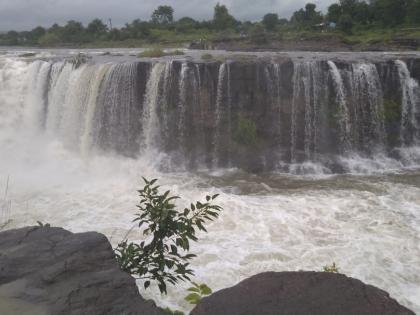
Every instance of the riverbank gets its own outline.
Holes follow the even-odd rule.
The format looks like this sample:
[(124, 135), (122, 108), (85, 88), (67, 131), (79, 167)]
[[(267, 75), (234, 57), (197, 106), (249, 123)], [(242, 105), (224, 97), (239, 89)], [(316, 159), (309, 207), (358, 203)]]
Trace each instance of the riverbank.
[[(325, 52), (352, 51), (407, 51), (420, 50), (420, 28), (397, 28), (399, 29), (364, 30), (356, 31), (350, 35), (337, 31), (288, 31), (276, 33), (263, 33), (261, 38), (256, 42), (250, 36), (232, 33), (228, 34), (210, 33), (197, 33), (187, 34), (170, 31), (157, 33), (153, 40), (135, 39), (96, 41), (85, 43), (68, 43), (62, 42), (54, 44), (35, 46), (39, 48), (94, 48), (188, 48), (192, 47), (206, 49), (241, 51), (316, 51)], [(34, 47), (21, 45), (17, 47)]]

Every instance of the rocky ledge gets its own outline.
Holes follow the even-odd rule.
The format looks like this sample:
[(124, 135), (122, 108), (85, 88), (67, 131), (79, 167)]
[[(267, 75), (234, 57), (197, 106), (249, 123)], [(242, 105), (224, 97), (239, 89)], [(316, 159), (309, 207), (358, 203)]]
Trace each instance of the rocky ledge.
[[(139, 294), (134, 278), (120, 270), (115, 260), (112, 248), (105, 236), (94, 232), (75, 234), (60, 228), (44, 227), (30, 227), (0, 232), (0, 315), (62, 315), (66, 314), (79, 315), (103, 315), (107, 314), (114, 315), (160, 315), (167, 314), (157, 307), (150, 301), (145, 301)], [(415, 314), (399, 304), (384, 291), (340, 274), (308, 272), (268, 272), (251, 277), (233, 287), (219, 291), (201, 301), (190, 315), (272, 315), (276, 314), (313, 315), (321, 314), (360, 315), (410, 315)]]
[(126, 315), (133, 314), (156, 315), (166, 314), (158, 309), (152, 302), (141, 299), (134, 278), (120, 270), (115, 261), (112, 247), (105, 236), (94, 232), (75, 234), (60, 228), (46, 227), (29, 227), (0, 233), (0, 314), (15, 315), (36, 315), (87, 314), (92, 315), (107, 314)]
[(191, 313), (191, 315), (217, 315), (221, 314), (240, 315), (332, 315), (415, 315), (413, 312), (402, 306), (392, 299), (389, 294), (371, 285), (367, 285), (358, 280), (347, 277), (341, 274), (322, 272), (267, 272), (252, 277), (243, 281), (231, 288), (221, 290), (208, 297), (203, 299)]

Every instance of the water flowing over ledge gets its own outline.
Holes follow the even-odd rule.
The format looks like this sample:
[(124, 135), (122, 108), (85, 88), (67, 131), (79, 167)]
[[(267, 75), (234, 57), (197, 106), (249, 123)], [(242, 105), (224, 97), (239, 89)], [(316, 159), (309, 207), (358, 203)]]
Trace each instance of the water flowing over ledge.
[[(2, 105), (3, 125), (9, 133), (20, 132), (43, 134), (57, 139), (67, 147), (85, 155), (91, 152), (112, 152), (131, 157), (148, 157), (156, 162), (157, 152), (165, 156), (158, 166), (164, 169), (192, 170), (236, 167), (253, 171), (277, 171), (293, 173), (364, 173), (418, 166), (420, 162), (420, 89), (418, 83), (420, 59), (410, 57), (351, 61), (344, 59), (302, 59), (285, 56), (250, 58), (233, 57), (224, 61), (202, 62), (189, 58), (172, 60), (80, 63), (66, 60), (35, 60), (29, 62), (15, 58), (5, 58), (1, 64), (2, 82), (0, 94), (6, 98)], [(250, 143), (241, 141), (241, 133), (250, 133), (241, 124), (241, 119), (256, 127)], [(10, 93), (22, 95), (20, 98), (7, 98)]]

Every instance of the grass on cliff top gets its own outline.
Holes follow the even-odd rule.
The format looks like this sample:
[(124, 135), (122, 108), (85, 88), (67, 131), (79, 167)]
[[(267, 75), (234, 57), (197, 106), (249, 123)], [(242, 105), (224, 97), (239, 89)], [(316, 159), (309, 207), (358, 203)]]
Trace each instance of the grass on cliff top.
[(158, 48), (154, 48), (154, 49), (145, 50), (145, 51), (139, 54), (138, 55), (139, 58), (156, 58), (168, 56), (175, 56), (182, 55), (186, 54), (183, 51), (179, 50), (174, 50), (165, 52), (164, 50)]

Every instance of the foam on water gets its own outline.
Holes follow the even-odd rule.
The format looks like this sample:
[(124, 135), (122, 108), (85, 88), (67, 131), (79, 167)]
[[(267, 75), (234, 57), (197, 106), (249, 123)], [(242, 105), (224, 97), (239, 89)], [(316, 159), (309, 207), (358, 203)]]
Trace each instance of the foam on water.
[[(115, 246), (133, 226), (132, 221), (138, 199), (135, 192), (141, 185), (141, 176), (160, 179), (163, 188), (181, 196), (180, 206), (194, 200), (201, 199), (207, 194), (220, 193), (219, 203), (225, 208), (219, 220), (209, 225), (209, 234), (199, 234), (200, 241), (192, 245), (192, 251), (199, 256), (191, 263), (196, 273), (195, 281), (207, 284), (215, 290), (230, 286), (247, 277), (263, 271), (308, 270), (321, 270), (324, 265), (336, 262), (341, 272), (382, 288), (416, 312), (420, 311), (420, 171), (412, 169), (419, 163), (420, 147), (400, 149), (398, 160), (379, 154), (369, 159), (359, 155), (349, 155), (340, 159), (346, 171), (358, 175), (332, 175), (329, 168), (313, 162), (289, 165), (290, 174), (273, 174), (251, 175), (235, 169), (193, 173), (183, 172), (162, 173), (156, 168), (168, 157), (155, 151), (153, 156), (143, 155), (139, 158), (132, 159), (111, 154), (72, 150), (58, 130), (69, 130), (68, 121), (78, 122), (71, 112), (76, 97), (83, 97), (87, 117), (97, 89), (93, 78), (106, 79), (104, 72), (111, 66), (96, 70), (82, 67), (76, 71), (91, 73), (86, 79), (92, 85), (89, 95), (48, 95), (70, 111), (64, 111), (65, 124), (58, 114), (45, 123), (49, 134), (41, 136), (30, 129), (17, 127), (28, 117), (37, 117), (38, 111), (26, 113), (24, 104), (38, 102), (40, 98), (38, 89), (29, 84), (34, 76), (45, 76), (46, 63), (30, 64), (19, 60), (2, 58), (0, 72), (0, 191), (4, 190), (6, 179), (10, 176), (8, 197), (12, 202), (10, 217), (12, 227), (33, 225), (40, 221), (63, 227), (75, 232), (94, 230), (104, 233)], [(169, 289), (169, 296), (161, 296), (155, 286), (142, 294), (157, 301), (159, 305), (186, 310), (190, 307), (182, 299), (187, 293), (178, 287)], [(154, 64), (149, 75), (156, 77), (157, 86), (148, 85), (145, 112), (156, 121), (157, 91), (168, 68), (163, 64)], [(76, 72), (67, 75), (61, 68), (62, 82), (56, 83), (68, 87), (77, 85)], [(92, 133), (85, 131), (91, 127), (85, 125), (76, 136), (81, 138), (82, 146), (90, 147)], [(156, 125), (150, 125), (143, 144), (150, 147), (157, 134)], [(142, 239), (135, 229), (129, 236), (134, 240)], [(37, 118), (26, 126), (43, 124)], [(53, 65), (49, 75), (54, 76)], [(296, 176), (300, 174), (311, 174), (311, 176)]]

